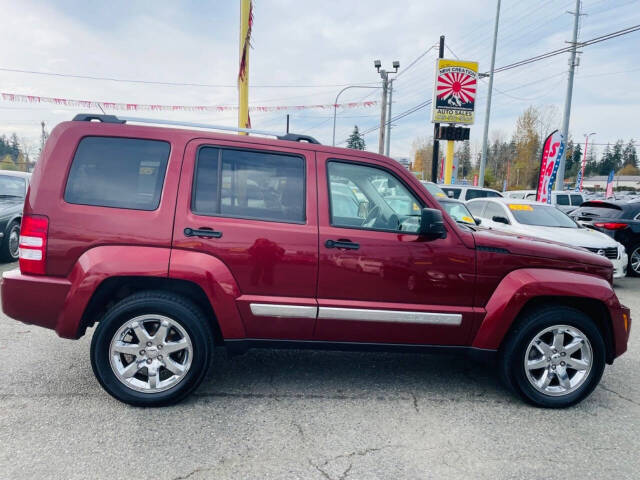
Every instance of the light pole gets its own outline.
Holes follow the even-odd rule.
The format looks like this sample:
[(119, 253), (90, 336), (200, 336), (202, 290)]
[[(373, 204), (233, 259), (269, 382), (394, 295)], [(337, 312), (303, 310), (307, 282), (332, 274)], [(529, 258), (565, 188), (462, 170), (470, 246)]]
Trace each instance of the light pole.
[(334, 102), (333, 127), (333, 135), (332, 146), (335, 146), (336, 119), (336, 115), (338, 99), (341, 94), (345, 91), (352, 88), (358, 88), (373, 89), (382, 88), (378, 86), (368, 86), (356, 85), (352, 85), (346, 87), (339, 91), (336, 97)]
[(579, 191), (582, 192), (583, 188), (583, 182), (585, 171), (587, 152), (588, 143), (589, 137), (596, 134), (596, 132), (593, 132), (588, 134), (584, 134), (585, 140), (585, 146), (583, 154), (583, 156), (581, 164), (581, 171), (580, 180)]
[(381, 68), (381, 60), (374, 60), (374, 66), (382, 78), (382, 97), (381, 116), (379, 132), (379, 154), (384, 154), (385, 140), (386, 117), (387, 111), (387, 99), (388, 85), (390, 80), (389, 78), (389, 74), (397, 72), (400, 66), (399, 61), (393, 61), (392, 65), (394, 69), (394, 72), (389, 72)]

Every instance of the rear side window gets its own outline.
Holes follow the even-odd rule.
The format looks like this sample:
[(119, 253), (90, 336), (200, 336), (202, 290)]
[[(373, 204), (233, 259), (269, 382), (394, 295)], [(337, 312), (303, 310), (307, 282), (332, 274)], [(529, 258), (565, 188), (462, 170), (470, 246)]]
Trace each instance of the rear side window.
[(469, 200), (477, 198), (484, 198), (488, 196), (488, 192), (486, 191), (475, 189), (468, 189), (466, 193), (466, 200)]
[(157, 209), (160, 201), (170, 149), (169, 143), (163, 141), (109, 137), (85, 137), (80, 142), (73, 160), (66, 186), (64, 198), (67, 203), (87, 205), (151, 211)]
[(305, 213), (305, 172), (304, 159), (297, 156), (265, 152), (224, 149), (212, 147), (204, 147), (199, 150), (197, 161), (192, 199), (192, 209), (196, 214), (295, 223), (304, 223), (306, 218)]
[(572, 205), (580, 205), (583, 203), (583, 199), (581, 195), (577, 194), (572, 194), (571, 197), (571, 201)]

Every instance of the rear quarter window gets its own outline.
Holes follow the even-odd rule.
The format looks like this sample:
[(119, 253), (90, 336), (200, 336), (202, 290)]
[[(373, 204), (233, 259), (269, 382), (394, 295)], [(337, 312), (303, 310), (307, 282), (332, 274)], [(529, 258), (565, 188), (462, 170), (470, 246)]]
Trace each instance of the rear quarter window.
[(110, 137), (85, 137), (80, 141), (72, 163), (66, 186), (64, 198), (67, 203), (86, 205), (150, 211), (158, 208), (162, 191), (170, 149), (170, 144), (164, 141)]

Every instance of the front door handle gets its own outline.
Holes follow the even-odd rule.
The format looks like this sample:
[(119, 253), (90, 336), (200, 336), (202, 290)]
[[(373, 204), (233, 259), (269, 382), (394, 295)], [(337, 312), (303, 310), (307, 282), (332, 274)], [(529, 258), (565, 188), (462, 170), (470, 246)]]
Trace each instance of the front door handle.
[(184, 235), (188, 237), (195, 237), (218, 238), (222, 238), (222, 232), (216, 231), (208, 227), (204, 227), (197, 229), (193, 229), (188, 227), (184, 229)]
[(328, 248), (348, 249), (351, 250), (358, 250), (360, 246), (359, 244), (346, 239), (340, 239), (338, 240), (327, 240), (325, 243), (325, 247)]

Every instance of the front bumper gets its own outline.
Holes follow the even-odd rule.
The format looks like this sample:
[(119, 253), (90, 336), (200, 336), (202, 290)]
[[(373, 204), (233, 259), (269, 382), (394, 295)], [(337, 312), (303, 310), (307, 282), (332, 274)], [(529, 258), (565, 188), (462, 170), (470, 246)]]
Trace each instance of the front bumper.
[(624, 252), (619, 259), (611, 260), (614, 268), (614, 278), (622, 278), (626, 276), (628, 264), (628, 255)]

